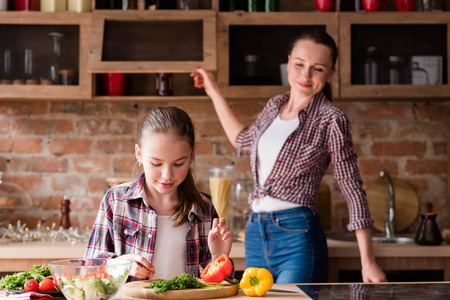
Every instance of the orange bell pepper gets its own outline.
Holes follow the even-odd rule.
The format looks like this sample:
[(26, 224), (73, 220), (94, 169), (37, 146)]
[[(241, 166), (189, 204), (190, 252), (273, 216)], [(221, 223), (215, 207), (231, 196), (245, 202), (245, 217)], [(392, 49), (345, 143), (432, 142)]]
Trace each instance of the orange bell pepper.
[(200, 275), (204, 282), (210, 282), (221, 283), (225, 278), (229, 276), (232, 270), (232, 265), (231, 261), (227, 255), (224, 254), (219, 257), (213, 261), (209, 263)]

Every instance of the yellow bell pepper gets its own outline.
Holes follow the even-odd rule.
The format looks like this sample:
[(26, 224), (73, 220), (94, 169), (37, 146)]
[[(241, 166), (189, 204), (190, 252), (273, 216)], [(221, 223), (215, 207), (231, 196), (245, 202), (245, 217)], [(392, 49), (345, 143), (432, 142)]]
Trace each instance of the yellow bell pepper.
[(273, 277), (271, 273), (267, 269), (263, 268), (246, 268), (240, 282), (240, 288), (246, 295), (251, 296), (261, 296), (265, 295), (268, 290), (273, 286)]

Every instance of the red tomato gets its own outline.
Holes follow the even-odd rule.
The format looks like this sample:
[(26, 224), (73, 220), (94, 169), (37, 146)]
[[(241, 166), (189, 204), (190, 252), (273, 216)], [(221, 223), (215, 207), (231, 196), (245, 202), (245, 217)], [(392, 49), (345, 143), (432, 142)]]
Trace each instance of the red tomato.
[(54, 285), (54, 283), (52, 279), (47, 278), (47, 279), (42, 280), (39, 284), (39, 291), (42, 292), (50, 292), (55, 290)]
[(24, 286), (24, 290), (27, 292), (34, 292), (38, 291), (38, 284), (35, 280), (31, 279), (29, 279), (25, 281)]

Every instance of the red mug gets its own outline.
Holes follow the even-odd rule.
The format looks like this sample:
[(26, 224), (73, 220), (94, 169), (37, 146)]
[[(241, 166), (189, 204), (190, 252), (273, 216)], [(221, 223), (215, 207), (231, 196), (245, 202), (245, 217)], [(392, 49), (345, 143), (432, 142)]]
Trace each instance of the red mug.
[(125, 74), (123, 73), (105, 73), (103, 74), (102, 75), (102, 81), (104, 94), (107, 96), (121, 96), (125, 95)]
[(334, 11), (334, 0), (315, 0), (315, 4), (316, 10), (324, 12), (329, 12)]
[(414, 11), (415, 1), (413, 0), (396, 0), (396, 6), (398, 11)]
[(383, 3), (383, 0), (364, 0), (362, 1), (364, 10), (368, 12), (372, 12), (379, 11), (387, 4), (389, 0), (385, 0)]

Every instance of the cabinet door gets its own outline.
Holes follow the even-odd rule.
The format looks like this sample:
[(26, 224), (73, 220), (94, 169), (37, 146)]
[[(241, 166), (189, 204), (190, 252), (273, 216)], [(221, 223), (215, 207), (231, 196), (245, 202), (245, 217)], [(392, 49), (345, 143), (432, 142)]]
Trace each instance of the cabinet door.
[[(341, 54), (340, 55), (340, 78), (341, 82), (340, 91), (340, 97), (350, 99), (373, 98), (422, 98), (427, 101), (431, 98), (448, 97), (450, 93), (450, 86), (448, 81), (449, 67), (448, 61), (450, 44), (450, 33), (449, 29), (450, 17), (450, 12), (378, 12), (376, 13), (340, 13), (339, 18), (340, 29), (339, 33)], [(437, 81), (426, 84), (417, 81), (417, 75), (421, 75), (420, 71), (431, 79), (432, 74), (440, 74), (442, 84), (436, 84)], [(413, 60), (417, 60), (417, 57), (435, 57), (427, 61), (435, 66), (429, 69), (419, 65), (420, 69), (413, 67)], [(374, 69), (369, 66), (367, 48), (377, 49), (375, 57), (377, 67)], [(400, 83), (395, 80), (397, 62), (400, 62), (400, 69), (401, 79)], [(378, 78), (378, 82), (370, 81), (370, 77)], [(391, 61), (394, 56), (395, 64)]]
[[(0, 12), (0, 40), (2, 41), (0, 46), (1, 62), (0, 76), (4, 84), (0, 85), (0, 98), (7, 99), (47, 99), (51, 100), (66, 99), (90, 99), (92, 91), (92, 78), (87, 72), (88, 39), (91, 21), (91, 13), (68, 13), (62, 12), (46, 13), (25, 11), (21, 12)], [(48, 74), (52, 58), (53, 48), (52, 32), (60, 33), (64, 35), (61, 41), (61, 54), (59, 64), (60, 71), (69, 70), (72, 77), (75, 81), (75, 85), (63, 85), (59, 84), (45, 85), (40, 83), (48, 83), (45, 79)], [(30, 84), (10, 84), (11, 81), (17, 82), (29, 79)], [(25, 72), (25, 61), (31, 61), (31, 63)], [(30, 50), (32, 55), (24, 54)], [(6, 59), (6, 55), (11, 57)]]
[(157, 72), (184, 73), (194, 71), (197, 65), (212, 70), (216, 70), (216, 20), (214, 11), (191, 10), (119, 11), (102, 11), (93, 11), (92, 30), (88, 65), (89, 72), (96, 73), (114, 72), (133, 73), (148, 73)]
[[(242, 98), (267, 98), (289, 91), (289, 85), (282, 85), (281, 77), (285, 68), (279, 64), (287, 63), (290, 45), (300, 32), (308, 28), (321, 28), (327, 31), (337, 42), (337, 13), (274, 12), (266, 13), (224, 12), (218, 14), (218, 68), (217, 81), (225, 97)], [(333, 95), (338, 95), (338, 79), (336, 75), (332, 82)]]

